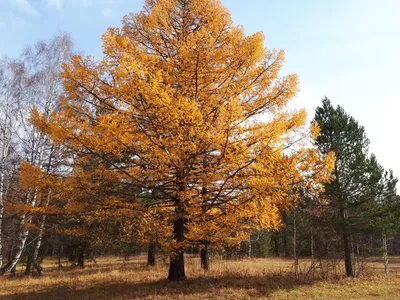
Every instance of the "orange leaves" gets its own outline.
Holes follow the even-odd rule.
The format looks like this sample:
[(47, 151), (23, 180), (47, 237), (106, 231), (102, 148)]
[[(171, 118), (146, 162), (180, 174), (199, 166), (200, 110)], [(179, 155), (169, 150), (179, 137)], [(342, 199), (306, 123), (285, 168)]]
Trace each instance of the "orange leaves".
[(20, 167), (20, 172), (19, 183), (22, 188), (33, 191), (33, 190), (38, 189), (40, 190), (43, 189), (51, 184), (51, 181), (47, 174), (43, 172), (39, 166), (34, 166), (27, 162), (23, 162)]
[(317, 139), (320, 134), (321, 130), (319, 125), (317, 124), (319, 123), (312, 123), (310, 127), (310, 129), (311, 135), (314, 140)]
[[(333, 156), (322, 157), (308, 140), (310, 132), (303, 127), (306, 121), (305, 111), (288, 111), (286, 105), (297, 93), (298, 79), (296, 75), (278, 76), (284, 62), (284, 51), (264, 48), (264, 35), (260, 32), (247, 37), (243, 28), (234, 25), (229, 13), (218, 0), (202, 0), (185, 2), (166, 0), (148, 1), (142, 13), (126, 15), (121, 29), (109, 29), (103, 36), (104, 59), (95, 63), (91, 58), (75, 57), (62, 73), (66, 92), (59, 113), (46, 121), (35, 113), (33, 118), (40, 129), (47, 131), (56, 142), (62, 144), (76, 155), (74, 173), (64, 181), (69, 212), (93, 210), (93, 218), (109, 217), (113, 213), (104, 213), (114, 206), (116, 219), (123, 220), (129, 229), (136, 228), (139, 241), (146, 239), (162, 241), (176, 248), (184, 247), (187, 242), (177, 241), (171, 226), (178, 218), (185, 219), (186, 235), (191, 242), (202, 240), (221, 243), (234, 235), (237, 240), (253, 229), (275, 229), (280, 226), (279, 208), (288, 208), (298, 196), (296, 189), (304, 188), (316, 194), (329, 177)], [(318, 130), (314, 126), (311, 130), (312, 136), (316, 136)], [(128, 209), (136, 213), (129, 217)]]

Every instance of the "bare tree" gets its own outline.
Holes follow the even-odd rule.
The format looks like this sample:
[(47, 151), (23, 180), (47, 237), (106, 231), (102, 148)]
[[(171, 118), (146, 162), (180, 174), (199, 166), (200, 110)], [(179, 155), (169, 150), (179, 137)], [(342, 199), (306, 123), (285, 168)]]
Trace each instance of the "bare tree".
[[(60, 68), (62, 64), (70, 59), (72, 54), (72, 43), (68, 35), (60, 33), (48, 42), (41, 41), (31, 47), (26, 48), (21, 57), (7, 66), (19, 65), (19, 72), (14, 74), (20, 84), (11, 87), (17, 96), (18, 112), (17, 117), (21, 126), (18, 132), (18, 150), (22, 159), (39, 168), (44, 172), (49, 173), (57, 172), (57, 157), (59, 152), (57, 148), (53, 146), (47, 137), (35, 129), (29, 121), (33, 108), (37, 109), (47, 117), (58, 108), (60, 95), (63, 91), (60, 76)], [(46, 216), (44, 213), (37, 221), (28, 213), (23, 213), (18, 216), (18, 234), (13, 258), (0, 270), (3, 274), (13, 268), (19, 261), (26, 246), (30, 231), (30, 226), (35, 220), (40, 230), (31, 241), (32, 246), (29, 254), (31, 261), (41, 275), (42, 270), (37, 260), (44, 232)], [(38, 191), (34, 190), (26, 195), (24, 203), (32, 207), (39, 206), (48, 206), (51, 200), (51, 190), (47, 191), (47, 197), (38, 200)], [(27, 273), (31, 273), (28, 268)]]
[[(20, 125), (18, 117), (18, 107), (14, 101), (16, 96), (10, 88), (14, 85), (19, 85), (16, 81), (15, 74), (18, 68), (14, 65), (10, 65), (10, 62), (5, 59), (0, 62), (0, 267), (2, 267), (3, 262), (3, 258), (2, 254), (3, 250), (3, 242), (2, 238), (3, 234), (3, 227), (4, 203), (8, 190), (6, 184), (9, 181), (7, 177), (11, 171), (9, 167), (10, 160), (13, 155), (13, 151), (12, 147), (15, 142), (16, 135)], [(9, 66), (14, 70), (10, 73)]]

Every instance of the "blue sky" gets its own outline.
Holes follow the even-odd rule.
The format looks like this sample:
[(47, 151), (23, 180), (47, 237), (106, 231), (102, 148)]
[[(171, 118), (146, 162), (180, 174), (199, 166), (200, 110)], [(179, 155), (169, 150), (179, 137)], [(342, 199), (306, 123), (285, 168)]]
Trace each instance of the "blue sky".
[[(399, 138), (396, 134), (399, 126), (400, 114), (398, 74), (400, 69), (400, 1), (395, 0), (223, 0), (224, 5), (229, 8), (236, 24), (242, 24), (247, 32), (263, 31), (266, 37), (265, 47), (284, 49), (286, 53), (286, 64), (281, 74), (296, 73), (300, 76), (300, 92), (290, 105), (296, 108), (305, 107), (311, 119), (315, 109), (324, 95), (328, 96), (335, 105), (340, 104), (364, 126), (371, 141), (370, 150), (376, 154), (379, 162), (387, 168), (392, 168), (397, 176), (400, 176)], [(25, 46), (33, 43), (40, 39), (48, 39), (59, 30), (66, 31), (71, 34), (77, 50), (85, 54), (101, 58), (101, 34), (109, 27), (119, 27), (122, 16), (129, 12), (138, 12), (143, 4), (143, 0), (0, 0), (0, 55), (17, 56)]]

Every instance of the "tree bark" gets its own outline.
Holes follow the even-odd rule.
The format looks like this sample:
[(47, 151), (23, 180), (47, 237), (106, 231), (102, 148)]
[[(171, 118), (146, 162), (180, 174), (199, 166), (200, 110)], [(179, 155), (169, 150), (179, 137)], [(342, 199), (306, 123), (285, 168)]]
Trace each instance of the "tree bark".
[(28, 258), (25, 270), (25, 276), (26, 276), (30, 275), (31, 271), (32, 262), (33, 258), (31, 254), (30, 255), (29, 253)]
[(156, 262), (155, 257), (155, 244), (153, 243), (149, 243), (148, 249), (147, 264), (149, 266), (155, 266)]
[(205, 243), (203, 248), (201, 248), (200, 254), (201, 262), (201, 266), (204, 271), (208, 271), (209, 269), (209, 258), (208, 247), (208, 243)]
[(347, 217), (345, 209), (341, 208), (340, 211), (342, 219), (343, 225), (343, 229), (342, 227), (343, 233), (343, 240), (344, 258), (346, 274), (347, 277), (354, 277), (354, 275), (352, 263), (352, 259), (351, 254), (352, 256), (351, 246), (350, 244), (348, 230), (346, 222)]
[(16, 275), (16, 265), (14, 265), (11, 270), (10, 273), (10, 277), (15, 277)]
[(178, 281), (186, 279), (184, 265), (184, 250), (181, 244), (184, 240), (184, 220), (181, 213), (180, 215), (174, 223), (174, 236), (175, 240), (178, 245), (178, 249), (175, 249), (175, 252), (171, 254), (170, 258), (170, 262), (168, 279), (172, 281)]
[[(40, 249), (43, 237), (45, 223), (46, 219), (46, 215), (44, 214), (43, 214), (40, 221), (40, 227), (38, 235), (35, 246), (34, 247), (34, 251), (32, 259), (32, 263), (34, 264), (35, 268), (37, 271), (39, 276), (43, 275), (43, 269), (39, 263), (38, 260), (39, 251)], [(51, 191), (49, 191), (47, 196), (46, 205), (47, 206), (49, 205), (50, 199)]]
[(345, 260), (345, 264), (346, 276), (349, 277), (354, 277), (353, 269), (352, 265), (351, 252), (349, 240), (349, 237), (346, 231), (344, 234), (343, 232), (343, 241)]

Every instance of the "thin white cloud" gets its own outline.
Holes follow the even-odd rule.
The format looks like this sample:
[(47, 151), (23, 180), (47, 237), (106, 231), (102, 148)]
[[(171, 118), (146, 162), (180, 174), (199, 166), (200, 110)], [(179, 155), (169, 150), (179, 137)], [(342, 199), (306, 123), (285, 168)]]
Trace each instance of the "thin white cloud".
[(117, 2), (114, 0), (109, 0), (108, 3), (108, 4), (113, 5)]
[(109, 18), (112, 14), (113, 10), (112, 12), (112, 9), (108, 8), (104, 8), (101, 12), (102, 14), (105, 18)]
[(62, 0), (47, 0), (47, 2), (49, 6), (53, 6), (57, 8), (59, 10), (61, 10), (63, 2), (62, 4)]
[(30, 4), (29, 0), (9, 0), (9, 2), (13, 8), (14, 8), (22, 13), (34, 16), (38, 16), (39, 14), (37, 10)]

